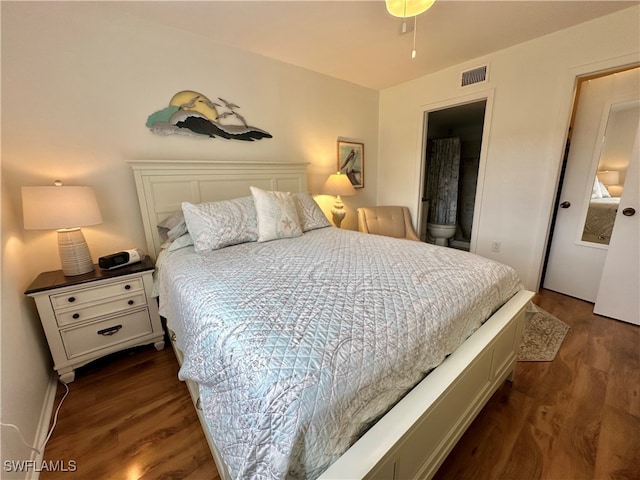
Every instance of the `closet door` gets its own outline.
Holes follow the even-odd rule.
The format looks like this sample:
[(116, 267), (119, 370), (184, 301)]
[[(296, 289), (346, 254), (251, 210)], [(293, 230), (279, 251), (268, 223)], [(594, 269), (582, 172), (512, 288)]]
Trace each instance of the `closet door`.
[(598, 296), (604, 266), (612, 247), (610, 243), (613, 231), (623, 209), (619, 193), (638, 188), (637, 179), (635, 186), (627, 173), (631, 160), (631, 154), (638, 128), (638, 118), (640, 110), (640, 68), (636, 67), (625, 71), (581, 80), (579, 97), (573, 127), (565, 174), (558, 203), (558, 208), (543, 287), (594, 303)]
[(636, 136), (625, 183), (601, 279), (593, 313), (640, 325), (640, 171), (640, 137), (636, 129)]
[(607, 252), (607, 246), (596, 242), (583, 241), (583, 232), (593, 186), (609, 116), (612, 76), (583, 82), (578, 102), (564, 178), (544, 282), (544, 288), (595, 303), (599, 281)]

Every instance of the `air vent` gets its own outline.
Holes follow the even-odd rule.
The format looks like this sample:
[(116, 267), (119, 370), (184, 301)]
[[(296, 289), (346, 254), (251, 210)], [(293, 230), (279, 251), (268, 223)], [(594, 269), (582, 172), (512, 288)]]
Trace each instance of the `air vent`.
[(461, 76), (461, 87), (463, 87), (474, 84), (485, 82), (487, 81), (488, 73), (488, 64), (483, 66), (479, 67), (463, 72)]

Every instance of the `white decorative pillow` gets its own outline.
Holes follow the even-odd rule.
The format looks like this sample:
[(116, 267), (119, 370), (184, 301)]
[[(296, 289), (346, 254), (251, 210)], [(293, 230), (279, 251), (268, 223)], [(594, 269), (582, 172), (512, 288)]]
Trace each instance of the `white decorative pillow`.
[(258, 236), (258, 242), (263, 242), (276, 239), (296, 237), (302, 235), (302, 230), (300, 226), (297, 210), (292, 195), (288, 192), (266, 191), (256, 187), (250, 186), (257, 214)]
[(594, 184), (593, 184), (591, 197), (592, 199), (596, 199), (603, 198), (599, 180), (597, 177), (594, 180)]
[(188, 231), (192, 238), (196, 252), (214, 250), (228, 246), (242, 243), (256, 241), (258, 237), (256, 212), (252, 197), (249, 196), (230, 200), (197, 204), (183, 202), (182, 207)]
[(303, 232), (331, 226), (331, 224), (316, 202), (308, 192), (301, 192), (299, 193), (294, 193), (293, 196), (295, 202), (300, 223)]
[(611, 197), (610, 193), (607, 188), (601, 180), (597, 179), (597, 176), (596, 178), (600, 187), (600, 191), (603, 199), (604, 198), (611, 198)]

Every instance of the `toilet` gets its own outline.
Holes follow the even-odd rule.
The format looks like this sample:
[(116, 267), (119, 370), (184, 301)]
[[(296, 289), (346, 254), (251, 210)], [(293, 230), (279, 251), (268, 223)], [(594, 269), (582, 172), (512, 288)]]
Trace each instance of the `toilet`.
[(436, 245), (448, 247), (449, 239), (455, 235), (456, 229), (456, 224), (441, 224), (427, 223), (427, 232), (430, 237), (434, 240)]

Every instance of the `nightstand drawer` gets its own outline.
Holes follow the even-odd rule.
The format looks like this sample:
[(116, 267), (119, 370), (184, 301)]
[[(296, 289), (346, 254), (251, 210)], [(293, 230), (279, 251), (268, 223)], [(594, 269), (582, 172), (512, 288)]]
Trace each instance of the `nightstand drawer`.
[(150, 257), (144, 257), (140, 262), (109, 271), (98, 269), (76, 277), (66, 277), (62, 270), (42, 272), (24, 293), (34, 299), (53, 359), (54, 368), (64, 383), (74, 382), (76, 369), (108, 354), (133, 347), (153, 343), (157, 350), (164, 348), (164, 334), (158, 311), (158, 302), (152, 297), (154, 264)]
[(97, 287), (83, 289), (57, 295), (50, 296), (54, 310), (58, 310), (68, 308), (77, 305), (81, 305), (111, 297), (144, 290), (143, 279), (139, 277), (120, 282), (116, 282)]
[(133, 313), (86, 325), (76, 328), (65, 329), (60, 332), (68, 359), (86, 354), (151, 333), (153, 331), (148, 312), (146, 308)]
[(95, 319), (102, 316), (126, 311), (147, 304), (146, 296), (143, 291), (124, 297), (92, 305), (77, 305), (78, 308), (55, 312), (56, 319), (58, 326), (64, 326)]

